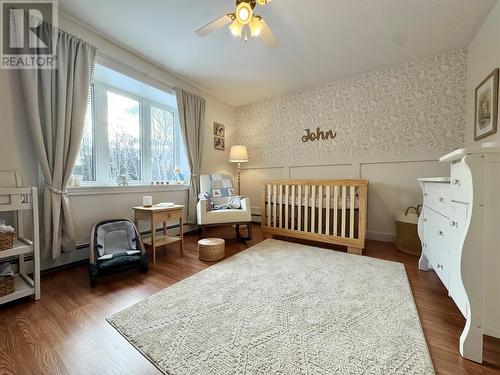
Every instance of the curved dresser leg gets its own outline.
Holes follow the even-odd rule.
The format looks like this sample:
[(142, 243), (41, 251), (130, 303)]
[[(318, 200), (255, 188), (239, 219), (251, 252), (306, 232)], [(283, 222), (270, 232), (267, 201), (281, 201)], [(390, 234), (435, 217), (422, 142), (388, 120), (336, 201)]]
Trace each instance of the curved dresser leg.
[(424, 271), (428, 271), (429, 269), (429, 264), (428, 260), (423, 251), (422, 252), (421, 256), (418, 264), (419, 270)]
[(468, 314), (465, 326), (460, 338), (460, 347), (459, 345), (460, 354), (465, 358), (471, 360), (475, 362), (482, 363), (483, 351), (483, 331), (479, 323), (474, 321), (470, 315), (470, 312)]

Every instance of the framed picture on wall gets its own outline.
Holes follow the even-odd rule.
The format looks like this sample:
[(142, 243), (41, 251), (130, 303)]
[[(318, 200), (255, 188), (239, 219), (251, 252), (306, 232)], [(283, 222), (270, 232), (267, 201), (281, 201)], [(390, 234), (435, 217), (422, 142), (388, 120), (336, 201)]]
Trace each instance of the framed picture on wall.
[(217, 150), (224, 151), (225, 149), (225, 139), (221, 137), (215, 136), (214, 137), (214, 149)]
[(222, 124), (215, 122), (214, 125), (214, 136), (220, 137), (223, 138), (225, 137), (225, 126)]
[(476, 141), (496, 133), (497, 131), (498, 117), (499, 69), (497, 68), (482, 81), (476, 89), (475, 94), (475, 134), (474, 138)]

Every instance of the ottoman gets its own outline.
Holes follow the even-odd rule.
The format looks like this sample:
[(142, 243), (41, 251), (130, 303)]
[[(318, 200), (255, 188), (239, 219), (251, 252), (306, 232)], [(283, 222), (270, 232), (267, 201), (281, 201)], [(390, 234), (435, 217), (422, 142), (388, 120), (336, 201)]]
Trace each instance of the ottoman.
[(225, 255), (225, 240), (217, 238), (208, 238), (204, 239), (198, 240), (199, 259), (205, 261), (216, 261), (222, 259)]

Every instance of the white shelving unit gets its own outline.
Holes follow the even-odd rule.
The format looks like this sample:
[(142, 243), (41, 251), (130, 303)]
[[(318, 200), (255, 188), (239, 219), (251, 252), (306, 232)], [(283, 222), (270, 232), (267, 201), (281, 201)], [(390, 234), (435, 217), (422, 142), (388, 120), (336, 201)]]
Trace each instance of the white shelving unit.
[[(0, 212), (14, 212), (17, 217), (17, 238), (12, 249), (0, 251), (0, 263), (9, 258), (18, 257), (19, 272), (15, 276), (15, 291), (12, 293), (0, 298), (0, 305), (14, 300), (33, 295), (35, 300), (40, 299), (40, 248), (38, 216), (38, 200), (37, 189), (34, 187), (29, 188), (11, 187), (4, 188), (0, 187), (0, 196), (5, 203), (0, 203)], [(24, 237), (23, 222), (23, 214), (26, 211), (31, 211), (33, 230), (33, 239), (31, 240)], [(31, 255), (33, 260), (33, 277), (29, 277), (26, 267), (25, 261), (25, 257)]]

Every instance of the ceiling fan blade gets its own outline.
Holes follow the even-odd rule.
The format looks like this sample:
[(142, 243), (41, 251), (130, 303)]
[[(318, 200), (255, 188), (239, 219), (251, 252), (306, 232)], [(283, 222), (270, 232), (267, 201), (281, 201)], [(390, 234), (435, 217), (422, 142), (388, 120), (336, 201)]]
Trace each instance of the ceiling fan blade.
[(226, 14), (204, 26), (196, 31), (196, 34), (202, 37), (204, 37), (208, 35), (208, 34), (217, 30), (232, 22), (233, 20), (232, 15), (230, 14)]
[(260, 35), (261, 38), (268, 48), (273, 48), (277, 47), (279, 43), (278, 41), (271, 30), (267, 24), (264, 20), (262, 20), (263, 28)]

